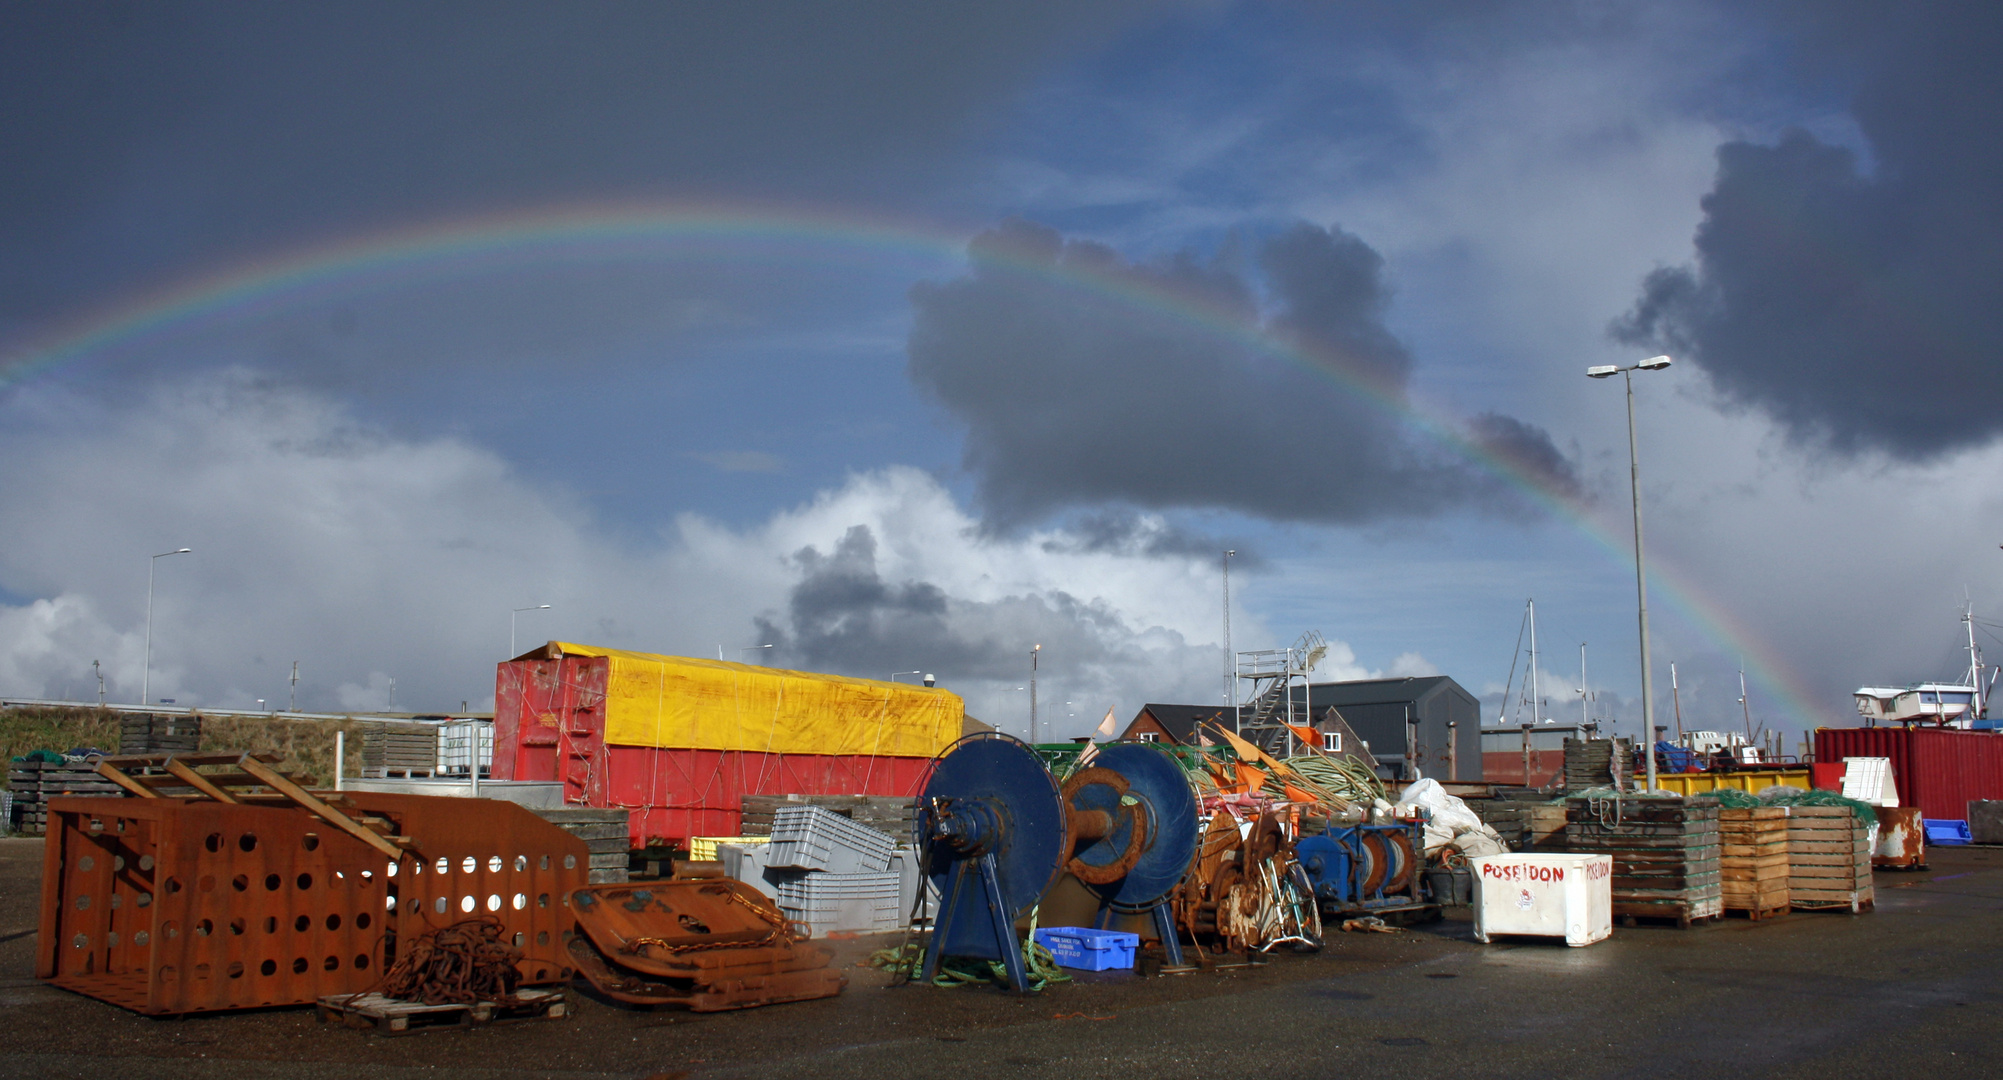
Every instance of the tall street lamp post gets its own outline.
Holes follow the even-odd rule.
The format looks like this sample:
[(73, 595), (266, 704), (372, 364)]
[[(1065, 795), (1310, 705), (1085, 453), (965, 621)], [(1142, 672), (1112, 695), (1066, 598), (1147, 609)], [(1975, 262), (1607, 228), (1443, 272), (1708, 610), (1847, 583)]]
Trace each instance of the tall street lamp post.
[(1590, 378), (1606, 378), (1619, 372), (1625, 379), (1631, 466), (1631, 485), (1637, 578), (1639, 640), (1642, 684), (1643, 738), (1640, 745), (1645, 755), (1647, 789), (1653, 791), (1657, 785), (1657, 770), (1653, 746), (1655, 728), (1653, 714), (1652, 678), (1643, 537), (1642, 516), (1639, 499), (1638, 446), (1636, 435), (1632, 373), (1637, 370), (1659, 370), (1669, 367), (1672, 359), (1664, 354), (1628, 366), (1604, 365), (1589, 367), (1587, 373)]
[(1230, 616), (1231, 612), (1229, 578), (1230, 559), (1236, 555), (1235, 549), (1228, 549), (1223, 552), (1222, 562), (1223, 578), (1223, 631), (1225, 656), (1224, 705), (1233, 709), (1233, 732), (1239, 732), (1241, 727), (1237, 704), (1236, 668), (1235, 655), (1232, 651)]
[(150, 704), (150, 652), (153, 598), (155, 573), (158, 558), (192, 552), (190, 548), (181, 548), (170, 552), (153, 555), (149, 564), (145, 649), (142, 678), (142, 705)]
[(512, 659), (518, 655), (516, 647), (516, 628), (518, 616), (520, 612), (551, 609), (551, 605), (543, 604), (511, 609), (511, 621), (509, 658)]

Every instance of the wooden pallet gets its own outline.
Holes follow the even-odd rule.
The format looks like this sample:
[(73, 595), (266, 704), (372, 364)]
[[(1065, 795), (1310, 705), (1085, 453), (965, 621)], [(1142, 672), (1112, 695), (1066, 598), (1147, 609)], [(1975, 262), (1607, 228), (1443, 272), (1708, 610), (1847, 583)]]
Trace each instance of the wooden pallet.
[(515, 1003), (495, 1002), (434, 1005), (391, 998), (377, 993), (326, 996), (319, 999), (316, 1010), (320, 1022), (340, 1022), (350, 1028), (373, 1029), (382, 1034), (395, 1035), (432, 1028), (559, 1018), (567, 1014), (563, 991), (525, 988), (517, 991)]

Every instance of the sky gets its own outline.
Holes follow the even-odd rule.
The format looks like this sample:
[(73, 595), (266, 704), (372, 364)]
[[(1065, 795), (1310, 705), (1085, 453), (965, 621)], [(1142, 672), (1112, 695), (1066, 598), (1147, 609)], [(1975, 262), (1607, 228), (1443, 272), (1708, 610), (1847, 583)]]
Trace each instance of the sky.
[(1587, 366), (1674, 358), (1632, 378), (1659, 724), (1786, 732), (1852, 722), (1854, 687), (1959, 676), (1970, 604), (1978, 642), (2003, 656), (2002, 343), (2003, 15), (1985, 4), (1743, 3), (390, 4), (330, 6), (86, 3), (0, 8), (0, 697), (114, 699), (253, 709), (258, 701), (308, 710), (445, 710), (492, 705), (494, 663), (549, 639), (877, 677), (934, 675), (982, 719), (1026, 735), (1034, 647), (1041, 736), (1069, 738), (1148, 703), (1226, 700), (1225, 550), (1233, 650), (1329, 640), (1316, 679), (1448, 674), (1485, 699), (1488, 721), (1525, 719), (1523, 609), (1536, 599), (1540, 715), (1640, 727), (1633, 519), (1622, 379), (1587, 380)]

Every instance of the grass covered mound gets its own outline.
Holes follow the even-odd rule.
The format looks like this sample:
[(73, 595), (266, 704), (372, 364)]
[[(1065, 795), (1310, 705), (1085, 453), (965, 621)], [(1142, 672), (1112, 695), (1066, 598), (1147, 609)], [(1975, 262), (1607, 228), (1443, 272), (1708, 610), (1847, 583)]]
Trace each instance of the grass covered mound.
[[(312, 787), (332, 787), (335, 732), (347, 730), (345, 776), (360, 776), (363, 720), (311, 720), (281, 715), (247, 716), (203, 716), (200, 746), (203, 753), (244, 751), (279, 754), (283, 771), (310, 776)], [(110, 753), (119, 752), (120, 713), (92, 708), (20, 707), (0, 710), (0, 753), (11, 759), (40, 749), (61, 753), (77, 747), (95, 747)]]

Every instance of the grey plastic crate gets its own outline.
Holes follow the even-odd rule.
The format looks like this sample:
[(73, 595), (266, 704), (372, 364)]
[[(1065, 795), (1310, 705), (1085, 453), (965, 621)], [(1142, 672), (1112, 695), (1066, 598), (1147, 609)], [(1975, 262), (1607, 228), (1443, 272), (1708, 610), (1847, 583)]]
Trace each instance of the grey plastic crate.
[[(901, 846), (893, 853), (893, 868), (899, 873), (899, 888), (897, 917), (900, 921), (912, 918), (921, 881), (919, 872), (920, 854), (915, 848)], [(923, 885), (925, 899), (923, 908), (917, 912), (916, 924), (929, 924), (936, 916), (939, 899), (937, 888), (928, 880), (924, 880)]]
[(717, 847), (718, 859), (723, 865), (726, 876), (750, 885), (772, 901), (778, 898), (777, 881), (799, 872), (769, 869), (771, 843), (719, 843)]
[(896, 841), (894, 837), (817, 806), (806, 805), (782, 807), (775, 811), (769, 867), (824, 871), (835, 874), (880, 873), (889, 869)]
[(787, 918), (806, 927), (812, 936), (824, 936), (831, 932), (878, 932), (898, 929), (903, 915), (898, 909), (899, 875), (894, 871), (878, 873), (841, 874), (814, 872), (781, 878), (776, 884), (780, 909)]

